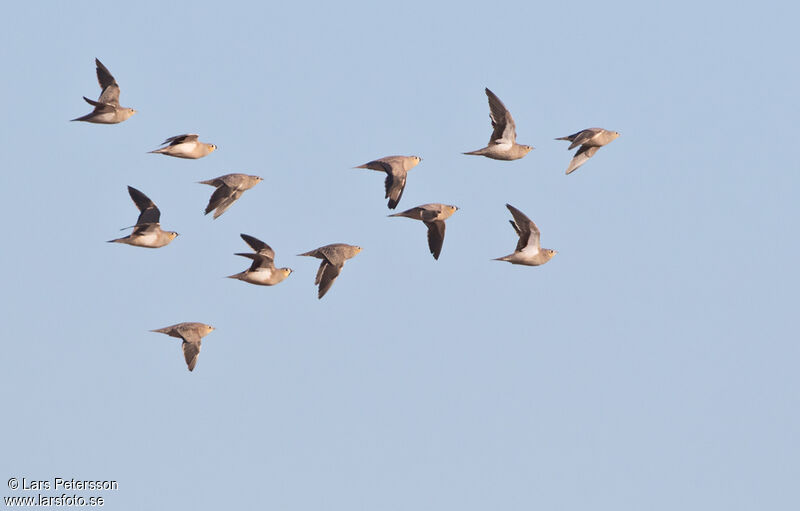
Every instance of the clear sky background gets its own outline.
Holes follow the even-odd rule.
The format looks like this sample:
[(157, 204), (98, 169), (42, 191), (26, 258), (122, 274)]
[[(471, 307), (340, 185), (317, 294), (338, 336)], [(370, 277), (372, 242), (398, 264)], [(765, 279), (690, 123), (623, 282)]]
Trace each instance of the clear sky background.
[[(4, 210), (1, 267), (2, 496), (23, 495), (4, 486), (8, 477), (117, 479), (120, 490), (103, 493), (107, 509), (438, 510), (795, 510), (800, 508), (800, 384), (798, 334), (798, 165), (796, 156), (798, 7), (790, 3), (650, 2), (484, 3), (253, 3), (203, 2), (7, 3), (1, 22), (3, 119), (0, 155)], [(438, 262), (430, 256), (422, 223), (387, 216), (382, 174), (351, 167), (388, 154), (420, 154), (397, 212), (430, 201), (457, 205)], [(137, 219), (125, 186), (140, 188), (161, 208), (163, 228), (182, 234), (169, 247), (153, 250), (104, 243)], [(460, 154), (484, 146), (490, 135), (486, 86), (502, 99), (517, 121), (518, 142), (537, 148), (522, 160), (507, 163)], [(121, 103), (140, 112), (122, 124), (109, 126), (67, 122), (91, 110), (80, 97), (98, 98), (94, 58), (104, 61), (122, 88)], [(239, 232), (259, 237), (276, 249), (276, 263), (296, 271), (276, 288), (259, 287), (224, 278), (247, 267)], [(538, 223), (543, 246), (560, 251), (547, 265), (532, 268), (491, 261), (516, 247), (507, 201)], [(295, 255), (335, 241), (363, 246), (321, 302), (313, 284), (318, 260)], [(265, 178), (216, 221), (202, 213), (213, 189), (195, 182), (234, 171)], [(596, 125), (622, 134), (569, 177), (563, 174), (573, 152), (554, 139)], [(187, 372), (179, 340), (147, 331), (185, 320), (212, 324), (194, 373)], [(149, 154), (165, 137), (194, 132), (219, 150), (197, 162)]]

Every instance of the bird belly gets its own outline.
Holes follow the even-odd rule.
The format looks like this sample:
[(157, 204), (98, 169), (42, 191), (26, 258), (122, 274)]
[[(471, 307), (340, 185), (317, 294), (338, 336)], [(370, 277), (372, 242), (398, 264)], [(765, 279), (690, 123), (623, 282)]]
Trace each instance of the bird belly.
[(244, 280), (250, 283), (260, 285), (270, 285), (274, 284), (271, 281), (272, 271), (268, 270), (263, 270), (261, 271), (255, 271), (246, 273)]
[(159, 244), (158, 235), (157, 233), (148, 233), (143, 235), (135, 236), (131, 237), (130, 245), (131, 245), (149, 248), (157, 248), (164, 245), (163, 243)]
[(114, 124), (119, 122), (116, 117), (114, 112), (106, 112), (94, 116), (86, 121), (92, 123), (105, 124)]
[(196, 157), (192, 154), (196, 147), (197, 143), (182, 143), (174, 146), (168, 147), (169, 153), (174, 156), (179, 157), (188, 158), (192, 158)]

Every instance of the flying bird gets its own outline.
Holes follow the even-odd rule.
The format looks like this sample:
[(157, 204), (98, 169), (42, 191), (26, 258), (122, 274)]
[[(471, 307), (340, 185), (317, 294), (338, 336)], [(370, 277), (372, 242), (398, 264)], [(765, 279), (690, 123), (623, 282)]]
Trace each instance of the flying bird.
[(565, 174), (569, 174), (578, 168), (582, 165), (597, 152), (599, 148), (608, 144), (620, 136), (619, 132), (606, 130), (601, 128), (589, 128), (565, 137), (556, 138), (555, 140), (564, 140), (572, 142), (567, 150), (571, 150), (580, 145), (580, 149), (576, 152), (567, 169)]
[(406, 182), (407, 176), (407, 172), (412, 168), (419, 164), (422, 158), (415, 156), (387, 156), (356, 167), (360, 169), (368, 169), (385, 172), (387, 176), (385, 180), (385, 198), (389, 198), (388, 209), (395, 209), (402, 196)]
[(199, 183), (213, 186), (217, 188), (213, 193), (205, 210), (205, 215), (216, 209), (213, 216), (214, 220), (224, 213), (234, 202), (240, 198), (243, 193), (264, 180), (258, 176), (242, 174), (229, 174), (209, 180), (199, 182)]
[(95, 58), (97, 78), (102, 91), (97, 101), (91, 100), (84, 96), (83, 98), (86, 102), (94, 107), (94, 110), (88, 114), (78, 118), (72, 119), (72, 121), (81, 121), (102, 124), (115, 124), (120, 123), (126, 120), (137, 112), (131, 108), (121, 107), (119, 102), (120, 90), (119, 86), (114, 78), (106, 67), (97, 59)]
[(304, 256), (316, 257), (322, 260), (315, 279), (315, 285), (319, 285), (318, 296), (319, 300), (325, 295), (339, 275), (346, 260), (351, 258), (358, 254), (363, 248), (341, 243), (337, 243), (324, 246), (299, 255)]
[(271, 286), (280, 283), (292, 273), (292, 269), (288, 268), (284, 268), (276, 269), (274, 262), (275, 255), (273, 249), (268, 245), (262, 241), (252, 236), (245, 234), (240, 234), (241, 238), (257, 253), (236, 253), (235, 255), (246, 257), (253, 261), (249, 269), (239, 273), (229, 276), (228, 278), (236, 279), (253, 284), (267, 286)]
[(152, 201), (144, 194), (140, 191), (128, 185), (128, 192), (140, 212), (139, 216), (131, 234), (125, 237), (111, 240), (109, 242), (126, 244), (136, 246), (150, 248), (159, 248), (168, 244), (178, 236), (178, 232), (166, 231), (162, 230), (160, 226), (160, 211)]
[(199, 135), (195, 134), (184, 134), (168, 138), (161, 145), (169, 144), (164, 147), (148, 152), (151, 153), (162, 154), (175, 157), (187, 159), (198, 159), (206, 156), (218, 148), (214, 144), (198, 142)]
[(508, 203), (506, 206), (512, 214), (513, 220), (509, 221), (517, 234), (519, 238), (515, 251), (511, 254), (494, 260), (505, 261), (515, 264), (534, 266), (542, 265), (550, 260), (557, 252), (556, 250), (540, 248), (540, 232), (536, 225), (525, 215), (520, 211)]
[(490, 109), (490, 118), (493, 130), (487, 147), (475, 151), (462, 153), (468, 155), (479, 155), (498, 160), (516, 160), (522, 158), (535, 148), (531, 146), (516, 144), (516, 137), (515, 124), (510, 112), (493, 92), (486, 87), (485, 91), (488, 98)]
[(400, 213), (389, 215), (391, 217), (404, 217), (422, 221), (428, 227), (428, 243), (430, 252), (437, 261), (441, 252), (445, 234), (445, 220), (451, 216), (458, 208), (455, 206), (436, 203), (432, 203), (419, 206)]
[(182, 348), (189, 371), (193, 371), (196, 365), (201, 347), (201, 339), (215, 329), (212, 326), (197, 322), (184, 322), (155, 330), (151, 330), (152, 332), (163, 333), (170, 336), (182, 339)]

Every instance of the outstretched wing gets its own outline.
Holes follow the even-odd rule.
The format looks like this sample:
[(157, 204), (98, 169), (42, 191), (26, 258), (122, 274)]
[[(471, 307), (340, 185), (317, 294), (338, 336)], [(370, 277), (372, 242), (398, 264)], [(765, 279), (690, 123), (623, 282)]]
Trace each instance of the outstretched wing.
[(160, 220), (160, 211), (153, 202), (153, 201), (140, 191), (128, 185), (129, 194), (136, 205), (140, 212), (136, 225), (151, 224), (158, 224)]
[(519, 236), (519, 240), (515, 251), (520, 251), (529, 246), (533, 247), (537, 252), (540, 248), (540, 233), (538, 227), (524, 214), (516, 208), (507, 203), (506, 205), (515, 220), (510, 222)]
[(272, 248), (267, 244), (260, 240), (252, 236), (245, 234), (240, 234), (241, 238), (254, 250), (258, 253), (262, 255), (266, 256), (274, 260), (274, 252)]
[(510, 113), (498, 97), (486, 87), (485, 91), (488, 98), (490, 109), (490, 117), (492, 124), (493, 132), (490, 138), (489, 145), (503, 143), (508, 143), (513, 144), (516, 139), (515, 124)]
[(576, 153), (570, 163), (566, 171), (566, 175), (571, 173), (582, 165), (598, 151), (599, 147), (593, 146), (582, 146)]
[(428, 228), (428, 241), (430, 252), (437, 261), (442, 249), (445, 233), (445, 222), (442, 220), (438, 220), (431, 222), (424, 222)]
[(388, 172), (385, 182), (385, 191), (386, 193), (385, 198), (389, 198), (388, 205), (389, 209), (395, 209), (403, 195), (404, 189), (406, 182), (407, 174), (404, 172), (394, 175), (390, 172)]
[(267, 256), (263, 254), (243, 253), (237, 253), (234, 255), (242, 256), (250, 259), (253, 261), (248, 271), (256, 271), (262, 269), (274, 269), (274, 262), (272, 258)]
[(343, 262), (338, 264), (332, 264), (326, 259), (321, 262), (315, 281), (315, 283), (319, 285), (318, 299), (321, 299), (328, 291), (331, 287), (333, 283), (339, 275), (343, 266)]
[(114, 106), (119, 106), (119, 101), (120, 89), (114, 78), (106, 67), (96, 58), (96, 70), (98, 81), (102, 91), (100, 97), (98, 98), (98, 102), (108, 104)]
[(183, 340), (182, 348), (189, 371), (191, 371), (195, 368), (201, 347), (201, 337), (195, 332), (188, 329), (178, 328), (178, 333)]

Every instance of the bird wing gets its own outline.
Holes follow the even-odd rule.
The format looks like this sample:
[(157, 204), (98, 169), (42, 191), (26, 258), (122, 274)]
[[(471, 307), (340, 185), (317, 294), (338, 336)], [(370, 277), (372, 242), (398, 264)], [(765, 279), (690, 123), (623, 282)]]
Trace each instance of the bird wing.
[(187, 142), (197, 141), (199, 138), (199, 134), (183, 134), (167, 138), (162, 144), (176, 145)]
[(341, 248), (334, 245), (329, 245), (327, 246), (321, 247), (316, 251), (320, 254), (331, 264), (335, 266), (337, 265), (340, 266), (344, 264), (345, 258), (343, 252)]
[(315, 283), (319, 285), (318, 298), (321, 299), (328, 291), (340, 273), (343, 266), (343, 262), (336, 264), (332, 264), (327, 259), (322, 261), (316, 276)]
[(189, 371), (192, 371), (196, 365), (200, 350), (201, 346), (201, 341), (199, 336), (195, 336), (197, 341), (189, 341), (184, 338), (184, 342), (182, 343), (182, 347), (184, 355)]
[(110, 113), (116, 111), (116, 106), (102, 102), (94, 101), (84, 96), (83, 99), (88, 103), (94, 107), (94, 113)]
[(160, 230), (160, 225), (157, 223), (144, 223), (133, 226), (131, 237), (139, 236), (151, 233), (158, 233)]
[(515, 124), (510, 113), (498, 97), (486, 87), (485, 91), (488, 98), (490, 109), (490, 117), (493, 129), (493, 132), (490, 138), (489, 145), (501, 143), (514, 143), (516, 139)]
[(570, 136), (569, 139), (572, 142), (568, 148), (570, 150), (580, 145), (586, 144), (588, 142), (593, 138), (600, 133), (600, 130), (596, 128), (589, 128), (591, 129), (586, 129), (579, 132)]
[(136, 205), (140, 212), (136, 225), (139, 226), (145, 224), (158, 224), (160, 220), (160, 211), (153, 202), (153, 201), (140, 191), (128, 185), (129, 194)]
[(520, 251), (531, 245), (537, 252), (540, 248), (540, 232), (537, 226), (523, 213), (509, 204), (506, 204), (514, 219), (511, 223), (515, 230), (519, 236), (519, 240), (515, 251)]
[(205, 210), (205, 214), (209, 213), (218, 207), (224, 202), (229, 199), (236, 191), (223, 183), (218, 186), (211, 196), (208, 204)]
[(177, 326), (176, 330), (178, 334), (183, 341), (182, 348), (189, 371), (192, 371), (196, 365), (201, 347), (201, 338), (194, 328), (181, 326)]
[(392, 174), (392, 167), (394, 167), (396, 163), (392, 157), (389, 157), (371, 161), (355, 168), (364, 168), (373, 170), (386, 172), (388, 174)]
[(430, 251), (434, 258), (438, 260), (443, 244), (445, 233), (445, 222), (442, 220), (438, 220), (431, 222), (425, 222), (425, 224), (428, 228), (428, 242)]
[(119, 106), (119, 102), (120, 88), (109, 70), (96, 58), (96, 70), (98, 81), (102, 91), (100, 96), (97, 102), (109, 104), (113, 106)]
[(275, 268), (273, 258), (270, 257), (264, 254), (242, 253), (237, 253), (234, 255), (242, 256), (253, 260), (253, 261), (248, 271), (255, 271), (261, 269), (269, 269), (271, 270)]
[(385, 198), (390, 198), (388, 205), (390, 209), (396, 208), (403, 194), (407, 176), (406, 172), (401, 170), (395, 174), (391, 172), (387, 172), (387, 176), (385, 182)]
[(259, 254), (267, 257), (274, 260), (275, 255), (273, 249), (269, 245), (258, 239), (252, 236), (245, 234), (240, 234), (241, 238), (254, 250)]
[(217, 205), (216, 210), (213, 216), (214, 220), (215, 219), (222, 215), (230, 206), (240, 198), (244, 191), (239, 189), (234, 189), (231, 194), (224, 199)]
[(582, 165), (598, 151), (599, 147), (589, 146), (582, 146), (576, 153), (570, 163), (566, 171), (566, 175), (571, 173)]

